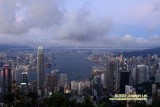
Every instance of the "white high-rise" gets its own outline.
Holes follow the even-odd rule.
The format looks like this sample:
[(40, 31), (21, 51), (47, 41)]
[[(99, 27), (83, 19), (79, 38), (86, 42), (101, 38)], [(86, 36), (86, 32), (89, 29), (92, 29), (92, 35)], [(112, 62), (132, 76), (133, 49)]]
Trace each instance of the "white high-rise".
[(37, 89), (40, 89), (42, 92), (42, 90), (44, 87), (44, 52), (43, 47), (38, 47), (37, 60)]
[(148, 66), (144, 65), (137, 65), (137, 69), (136, 73), (138, 78), (137, 80), (139, 80), (136, 82), (140, 83), (145, 82), (149, 79), (148, 70)]
[(74, 80), (75, 81), (71, 81), (71, 90), (73, 90), (74, 91), (78, 89), (78, 82)]
[(83, 93), (84, 84), (81, 80), (79, 83), (78, 81), (78, 95), (82, 95)]

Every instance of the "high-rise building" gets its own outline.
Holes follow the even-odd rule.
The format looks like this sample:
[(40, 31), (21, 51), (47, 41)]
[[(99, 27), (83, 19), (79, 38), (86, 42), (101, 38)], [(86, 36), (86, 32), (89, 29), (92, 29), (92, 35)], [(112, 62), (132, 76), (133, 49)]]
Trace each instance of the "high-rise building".
[(17, 81), (17, 71), (19, 70), (15, 69), (12, 71), (12, 79), (13, 81)]
[(76, 91), (78, 88), (78, 82), (76, 81), (71, 81), (71, 90)]
[(0, 61), (0, 68), (3, 68), (4, 62), (5, 61)]
[(129, 85), (129, 72), (127, 71), (121, 71), (120, 74), (120, 93), (123, 93), (124, 95), (125, 91), (125, 85)]
[(28, 84), (28, 73), (26, 72), (22, 72), (22, 82), (20, 83), (24, 83)]
[(59, 86), (61, 87), (65, 87), (63, 86), (67, 85), (67, 83), (68, 79), (67, 74), (61, 74), (60, 77)]
[(160, 74), (156, 74), (155, 77), (155, 81), (156, 83), (160, 83)]
[(5, 93), (11, 92), (12, 79), (12, 75), (10, 67), (8, 64), (5, 64), (3, 67), (3, 72), (2, 70), (3, 75), (2, 73), (3, 79), (3, 92), (7, 92)]
[(102, 94), (102, 90), (103, 90), (100, 78), (99, 76), (94, 76), (93, 83), (93, 88), (95, 92), (96, 90), (96, 96), (101, 96)]
[(34, 92), (38, 91), (37, 90), (37, 81), (33, 80), (31, 82), (31, 90)]
[(160, 89), (157, 89), (157, 95), (160, 99)]
[(116, 60), (116, 65), (114, 73), (114, 93), (119, 93), (120, 89), (120, 71), (121, 69), (119, 67), (122, 60), (121, 58), (121, 60), (119, 59), (121, 61)]
[(130, 74), (128, 70), (128, 66), (126, 62), (123, 62), (121, 66), (120, 77), (120, 93), (123, 93), (124, 95), (125, 91), (125, 85), (129, 85), (129, 80)]
[(57, 85), (57, 72), (52, 71), (51, 74), (47, 74), (46, 77), (46, 86), (49, 91), (54, 91), (56, 89)]
[(42, 93), (44, 86), (44, 52), (43, 47), (38, 47), (37, 60), (37, 88), (39, 91), (40, 89)]
[(103, 88), (106, 88), (106, 84), (105, 81), (106, 83), (105, 79), (106, 81), (105, 74), (106, 73), (102, 73), (100, 76), (101, 81)]
[(131, 74), (130, 81), (131, 85), (135, 85), (138, 77), (137, 78), (136, 71), (137, 67), (135, 66), (133, 66), (131, 70)]
[(157, 96), (157, 85), (156, 84), (152, 84), (152, 100), (155, 101)]
[(84, 84), (81, 80), (79, 83), (78, 81), (78, 95), (82, 95), (83, 93)]
[(113, 92), (114, 90), (113, 91), (114, 85), (114, 74), (116, 66), (115, 62), (111, 61), (107, 63), (107, 71), (105, 72), (106, 74), (105, 73), (106, 77), (106, 86), (107, 92)]
[(21, 87), (21, 91), (23, 92), (27, 92), (28, 90), (28, 73), (26, 72), (22, 72), (22, 76)]
[(149, 79), (148, 71), (148, 67), (145, 65), (137, 65), (136, 76), (139, 77), (135, 80), (137, 80), (136, 83), (140, 83), (145, 82)]
[(125, 94), (128, 94), (136, 92), (134, 91), (136, 90), (132, 87), (134, 86), (125, 85)]

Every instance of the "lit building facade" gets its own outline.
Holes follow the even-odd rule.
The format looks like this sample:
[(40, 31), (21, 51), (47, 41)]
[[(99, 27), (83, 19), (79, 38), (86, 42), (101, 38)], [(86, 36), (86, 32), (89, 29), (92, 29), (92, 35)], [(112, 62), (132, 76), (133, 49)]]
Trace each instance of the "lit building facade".
[(22, 76), (21, 87), (21, 91), (23, 92), (27, 92), (28, 90), (28, 73), (26, 72), (22, 72)]
[(7, 64), (6, 63), (3, 67), (2, 73), (3, 79), (3, 92), (9, 93), (10, 92), (11, 92), (12, 78), (12, 74), (10, 66)]

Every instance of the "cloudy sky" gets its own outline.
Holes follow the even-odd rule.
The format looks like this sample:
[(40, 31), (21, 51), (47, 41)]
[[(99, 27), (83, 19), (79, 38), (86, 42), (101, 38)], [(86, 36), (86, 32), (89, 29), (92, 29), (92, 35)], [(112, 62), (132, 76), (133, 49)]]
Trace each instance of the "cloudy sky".
[(40, 45), (160, 45), (160, 0), (0, 0), (0, 44), (17, 44)]

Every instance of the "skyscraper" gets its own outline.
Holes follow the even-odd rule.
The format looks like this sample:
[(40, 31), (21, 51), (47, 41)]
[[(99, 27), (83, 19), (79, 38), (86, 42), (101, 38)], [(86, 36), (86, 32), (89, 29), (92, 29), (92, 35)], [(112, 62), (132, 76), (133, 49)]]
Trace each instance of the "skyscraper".
[(71, 89), (72, 91), (76, 91), (78, 88), (78, 82), (74, 80), (75, 81), (71, 81)]
[(119, 67), (121, 62), (120, 63), (121, 60), (121, 58), (119, 62), (119, 60), (116, 60), (115, 65), (116, 63), (115, 67), (116, 65), (114, 73), (114, 93), (119, 93), (120, 89), (120, 74), (121, 68)]
[(52, 70), (51, 74), (47, 74), (46, 77), (46, 86), (49, 91), (54, 91), (57, 87), (57, 72), (53, 71)]
[(125, 86), (128, 85), (129, 85), (129, 72), (127, 71), (123, 71), (123, 69), (120, 73), (120, 93), (123, 94), (125, 93)]
[(44, 52), (43, 47), (38, 47), (37, 60), (37, 88), (39, 91), (40, 89), (42, 93), (44, 86)]
[(96, 96), (101, 96), (102, 94), (102, 90), (103, 90), (100, 78), (100, 76), (94, 76), (93, 83), (94, 92), (96, 92)]
[(20, 83), (24, 83), (28, 84), (28, 73), (26, 72), (22, 72), (22, 82)]
[(128, 85), (129, 85), (129, 80), (130, 74), (128, 68), (128, 66), (127, 61), (126, 63), (125, 61), (121, 63), (123, 64), (119, 67), (121, 67), (120, 76), (120, 93), (123, 94), (125, 93), (125, 86)]
[(78, 81), (78, 95), (82, 95), (83, 93), (84, 84), (81, 80), (79, 83)]
[(27, 92), (28, 90), (28, 73), (26, 72), (22, 72), (22, 76), (21, 87), (21, 91), (23, 92)]
[(160, 83), (160, 74), (156, 74), (155, 77), (155, 81), (156, 83)]
[(144, 65), (137, 65), (136, 74), (136, 75), (138, 78), (137, 79), (137, 83), (140, 83), (145, 82), (149, 79), (148, 70), (148, 66)]
[(3, 92), (11, 92), (12, 76), (12, 75), (10, 67), (8, 64), (5, 64), (3, 67), (3, 72), (2, 70), (3, 74)]
[(108, 93), (111, 92), (115, 91), (113, 90), (114, 86), (114, 74), (116, 66), (115, 62), (114, 61), (110, 61), (108, 62), (107, 63), (107, 71), (105, 72), (106, 74), (105, 73), (106, 77), (106, 88)]

